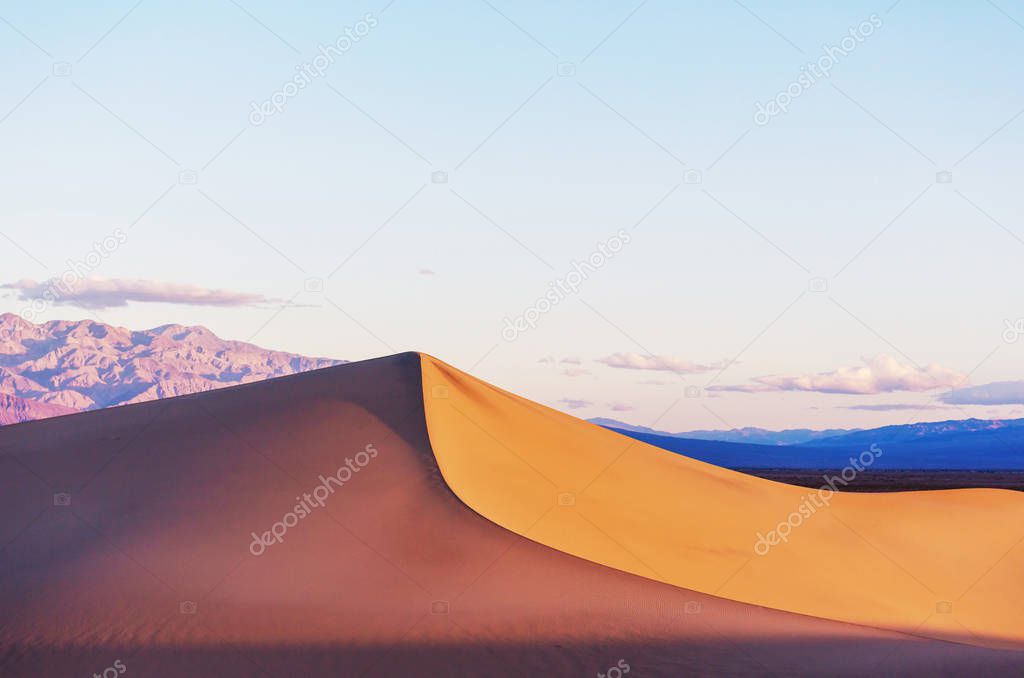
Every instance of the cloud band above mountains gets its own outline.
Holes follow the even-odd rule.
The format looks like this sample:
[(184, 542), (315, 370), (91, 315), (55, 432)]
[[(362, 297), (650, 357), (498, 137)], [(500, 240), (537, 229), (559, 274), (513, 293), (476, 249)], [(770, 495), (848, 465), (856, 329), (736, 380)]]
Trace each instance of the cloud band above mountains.
[(235, 307), (281, 302), (263, 295), (219, 289), (210, 289), (188, 284), (135, 279), (84, 278), (68, 284), (57, 278), (40, 282), (28, 279), (0, 285), (0, 288), (15, 290), (20, 300), (28, 302), (43, 302), (95, 310), (126, 306), (130, 302), (183, 304), (197, 306)]
[(865, 361), (865, 366), (843, 367), (831, 372), (797, 376), (782, 376), (774, 375), (754, 377), (749, 384), (712, 386), (706, 390), (754, 393), (788, 391), (803, 391), (824, 393), (866, 395), (901, 391), (921, 392), (944, 388), (952, 388), (966, 383), (967, 375), (935, 364), (923, 368), (906, 364), (887, 354), (881, 354)]
[(951, 405), (1001, 405), (1024, 404), (1024, 381), (1004, 381), (956, 389), (940, 396), (938, 400)]
[(879, 404), (861, 404), (845, 406), (843, 409), (859, 411), (880, 412), (921, 411), (929, 411), (936, 410), (951, 409), (949, 406), (924, 403), (920, 404), (910, 403), (881, 403)]

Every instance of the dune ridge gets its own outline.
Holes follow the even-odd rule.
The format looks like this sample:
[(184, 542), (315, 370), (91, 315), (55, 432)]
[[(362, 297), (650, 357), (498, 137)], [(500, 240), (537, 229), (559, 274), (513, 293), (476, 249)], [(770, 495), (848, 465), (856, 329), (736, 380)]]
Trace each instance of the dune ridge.
[(432, 446), (447, 484), (469, 507), (503, 527), (560, 551), (643, 577), (749, 604), (961, 643), (1024, 649), (1024, 578), (1024, 494), (994, 489), (905, 492), (869, 495), (835, 492), (828, 505), (801, 519), (782, 544), (757, 547), (762, 537), (807, 503), (810, 491), (717, 467), (639, 442), (508, 393), (427, 355), (422, 355), (425, 412)]

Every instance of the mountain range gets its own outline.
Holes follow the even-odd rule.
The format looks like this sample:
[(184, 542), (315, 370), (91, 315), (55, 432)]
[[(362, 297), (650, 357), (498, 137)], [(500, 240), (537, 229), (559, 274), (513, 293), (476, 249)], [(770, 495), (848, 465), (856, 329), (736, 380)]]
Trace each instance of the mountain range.
[[(337, 365), (346, 361), (309, 357), (264, 349), (249, 343), (221, 339), (205, 327), (170, 324), (138, 332), (89, 320), (32, 323), (10, 313), (0, 315), (0, 425), (193, 393)], [(777, 431), (751, 427), (724, 431), (701, 430), (671, 433), (600, 417), (589, 421), (657, 446), (721, 466), (736, 468), (842, 468), (850, 456), (878, 444), (885, 451), (875, 468), (930, 469), (1024, 469), (1024, 420), (989, 420), (973, 419), (923, 423), (867, 429), (792, 429)]]
[(4, 393), (0, 393), (0, 425), (7, 425), (36, 419), (40, 419), (74, 413), (76, 410), (58, 405), (30, 400)]
[[(967, 419), (889, 426), (803, 440), (794, 444), (737, 442), (731, 431), (708, 432), (719, 438), (696, 438), (686, 434), (668, 434), (639, 427), (624, 429), (609, 424), (604, 427), (664, 449), (728, 468), (762, 469), (841, 469), (850, 464), (849, 459), (874, 448), (881, 451), (871, 465), (871, 469), (931, 470), (1024, 470), (1024, 419), (1002, 420)], [(763, 438), (775, 441), (769, 430)]]
[(632, 425), (613, 419), (599, 417), (587, 420), (592, 423), (622, 431), (628, 431), (666, 437), (684, 438), (694, 440), (703, 440), (766, 445), (794, 445), (855, 432), (861, 429), (827, 429), (823, 430), (803, 429), (789, 429), (777, 431), (754, 427), (747, 427), (728, 430), (698, 430), (675, 433), (661, 431), (647, 427)]
[(205, 327), (170, 324), (138, 332), (89, 320), (30, 323), (16, 314), (0, 314), (0, 424), (16, 423), (28, 420), (188, 394), (336, 365), (347, 361), (309, 357), (264, 349), (246, 342), (223, 340)]

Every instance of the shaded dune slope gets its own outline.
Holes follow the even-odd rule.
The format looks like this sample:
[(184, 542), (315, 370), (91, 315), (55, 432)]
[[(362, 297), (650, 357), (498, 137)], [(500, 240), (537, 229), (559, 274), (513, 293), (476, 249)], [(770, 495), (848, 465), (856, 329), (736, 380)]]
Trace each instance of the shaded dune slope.
[[(862, 675), (867, 671), (956, 675), (970, 668), (996, 673), (1021, 669), (1024, 654), (927, 639), (763, 608), (695, 592), (569, 555), (509, 530), (468, 508), (444, 482), (428, 440), (419, 354), (402, 354), (223, 390), (0, 428), (0, 676), (93, 675), (120, 661), (131, 676), (455, 676), (596, 675), (624, 660), (636, 675)], [(287, 529), (282, 541), (251, 552), (253, 534), (267, 531), (349, 459), (359, 468), (320, 505)], [(369, 446), (377, 455), (360, 458)]]

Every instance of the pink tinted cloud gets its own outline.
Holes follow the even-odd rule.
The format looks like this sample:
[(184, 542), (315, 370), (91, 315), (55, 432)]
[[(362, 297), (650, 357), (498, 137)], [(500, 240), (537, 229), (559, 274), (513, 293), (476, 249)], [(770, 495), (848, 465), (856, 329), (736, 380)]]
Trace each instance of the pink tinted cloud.
[(1005, 381), (1003, 382), (994, 382), (966, 388), (955, 388), (948, 393), (938, 397), (942, 402), (953, 405), (1001, 405), (1024, 404), (1024, 381)]
[(241, 292), (222, 289), (211, 289), (189, 284), (136, 279), (81, 278), (67, 283), (57, 279), (40, 282), (28, 279), (0, 285), (0, 288), (16, 290), (21, 301), (43, 300), (58, 305), (66, 305), (99, 310), (115, 307), (122, 307), (131, 302), (184, 304), (183, 305), (228, 307), (280, 302), (259, 294)]
[(599, 362), (613, 368), (638, 370), (665, 371), (680, 374), (704, 373), (718, 368), (714, 365), (700, 364), (669, 356), (647, 355), (631, 352), (618, 352), (597, 360)]
[(865, 361), (865, 365), (853, 367), (842, 367), (830, 372), (796, 376), (769, 375), (753, 378), (749, 384), (707, 387), (709, 391), (730, 391), (752, 393), (787, 391), (803, 391), (839, 394), (857, 394), (864, 395), (902, 391), (921, 392), (965, 384), (968, 376), (957, 371), (934, 364), (924, 367), (920, 367), (902, 362), (888, 354), (880, 354)]

